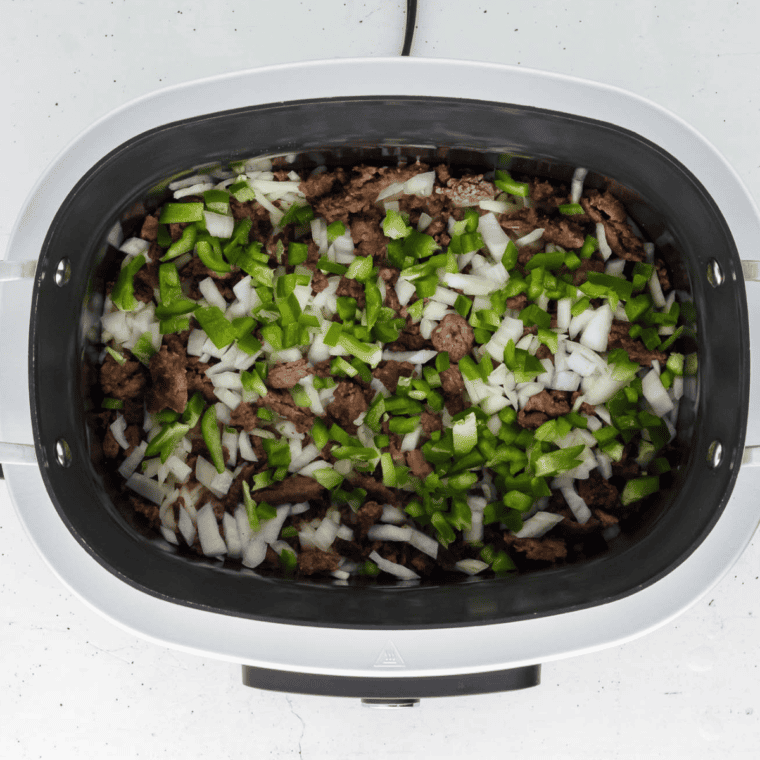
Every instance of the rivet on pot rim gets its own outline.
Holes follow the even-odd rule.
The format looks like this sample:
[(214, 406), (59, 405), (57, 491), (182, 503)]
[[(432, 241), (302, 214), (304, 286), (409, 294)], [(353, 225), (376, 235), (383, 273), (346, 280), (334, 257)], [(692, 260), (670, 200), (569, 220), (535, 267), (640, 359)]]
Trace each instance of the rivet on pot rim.
[(64, 257), (59, 262), (56, 268), (54, 279), (57, 286), (62, 287), (66, 285), (70, 281), (71, 275), (71, 266), (68, 258)]
[(715, 288), (719, 287), (724, 281), (724, 275), (720, 264), (715, 259), (711, 259), (708, 261), (707, 272), (707, 277), (710, 284)]
[(716, 469), (720, 466), (723, 456), (723, 448), (721, 442), (715, 439), (708, 448), (707, 459), (708, 464), (711, 468)]
[(72, 453), (70, 448), (65, 439), (60, 438), (56, 441), (55, 450), (57, 463), (62, 467), (66, 468), (70, 466), (72, 462)]

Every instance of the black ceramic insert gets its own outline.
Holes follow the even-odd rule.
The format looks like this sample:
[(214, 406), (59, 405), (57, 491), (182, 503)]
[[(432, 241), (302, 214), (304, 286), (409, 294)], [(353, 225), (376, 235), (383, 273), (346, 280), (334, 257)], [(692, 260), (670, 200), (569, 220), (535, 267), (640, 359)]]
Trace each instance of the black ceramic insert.
[[(744, 443), (749, 377), (749, 340), (746, 302), (740, 263), (732, 236), (719, 208), (692, 174), (670, 155), (640, 136), (607, 123), (529, 107), (449, 98), (371, 97), (278, 103), (213, 114), (164, 126), (129, 140), (88, 170), (58, 211), (41, 251), (31, 314), (29, 379), (35, 440), (43, 478), (56, 509), (80, 544), (106, 568), (142, 591), (174, 603), (242, 617), (309, 626), (388, 628), (469, 626), (547, 616), (598, 605), (632, 594), (671, 571), (699, 545), (720, 517), (734, 484)], [(699, 380), (684, 398), (679, 419), (679, 443), (684, 453), (672, 487), (633, 531), (623, 533), (610, 550), (586, 562), (507, 579), (477, 580), (445, 586), (346, 586), (259, 577), (256, 573), (188, 557), (129, 523), (91, 459), (83, 385), (84, 361), (98, 316), (95, 312), (107, 234), (113, 223), (169, 176), (205, 163), (295, 153), (304, 166), (328, 160), (349, 163), (359, 156), (392, 162), (404, 157), (443, 160), (485, 170), (499, 166), (568, 179), (575, 165), (590, 168), (590, 182), (613, 178), (631, 216), (669, 262), (682, 298), (695, 301), (696, 321), (692, 326), (699, 353)], [(724, 448), (723, 464), (713, 470), (705, 465), (709, 444), (717, 439)], [(717, 289), (706, 281), (707, 262), (715, 257), (726, 277)], [(74, 456), (67, 469), (55, 462), (55, 443), (65, 438)], [(56, 267), (65, 255), (71, 262), (71, 280), (62, 288), (54, 283)]]

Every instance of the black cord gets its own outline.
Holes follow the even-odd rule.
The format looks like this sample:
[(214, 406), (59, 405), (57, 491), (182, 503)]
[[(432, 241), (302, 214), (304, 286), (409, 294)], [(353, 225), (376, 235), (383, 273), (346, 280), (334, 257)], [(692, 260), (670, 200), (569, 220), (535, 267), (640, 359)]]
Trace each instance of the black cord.
[(416, 22), (417, 8), (417, 0), (407, 0), (406, 20), (404, 40), (401, 53), (401, 56), (409, 56), (413, 40)]

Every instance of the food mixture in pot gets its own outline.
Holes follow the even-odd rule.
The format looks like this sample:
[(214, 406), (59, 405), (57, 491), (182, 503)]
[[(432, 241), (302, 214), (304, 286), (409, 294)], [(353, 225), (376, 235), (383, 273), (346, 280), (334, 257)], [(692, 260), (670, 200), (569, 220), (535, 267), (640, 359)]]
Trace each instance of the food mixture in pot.
[(679, 352), (684, 327), (666, 267), (631, 223), (621, 202), (606, 189), (585, 189), (583, 168), (566, 184), (499, 171), (482, 174), (420, 164), (324, 169), (300, 176), (283, 162), (256, 159), (173, 182), (164, 203), (125, 223), (102, 320), (103, 360), (91, 391), (96, 453), (138, 512), (181, 552), (194, 552), (281, 576), (376, 576), (406, 580), (502, 575), (585, 559), (604, 550), (626, 521), (670, 482), (678, 401), (697, 357)]

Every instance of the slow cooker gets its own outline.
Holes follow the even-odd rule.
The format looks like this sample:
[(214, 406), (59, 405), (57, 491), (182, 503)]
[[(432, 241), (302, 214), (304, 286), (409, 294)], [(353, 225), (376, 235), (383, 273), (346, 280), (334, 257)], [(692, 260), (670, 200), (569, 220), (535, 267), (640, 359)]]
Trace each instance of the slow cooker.
[[(421, 697), (473, 694), (536, 685), (541, 663), (615, 645), (642, 635), (674, 618), (715, 585), (745, 549), (760, 519), (760, 482), (750, 466), (759, 458), (744, 438), (758, 393), (750, 393), (750, 325), (744, 283), (758, 278), (756, 263), (744, 261), (760, 238), (760, 214), (739, 178), (713, 146), (682, 121), (651, 102), (609, 86), (516, 67), (446, 60), (361, 59), (302, 63), (240, 72), (175, 86), (133, 101), (97, 122), (65, 148), (40, 179), (24, 205), (9, 244), (0, 301), (2, 366), (0, 377), (0, 455), (9, 492), (28, 535), (61, 581), (99, 613), (137, 634), (168, 646), (244, 665), (244, 682), (261, 688), (410, 704)], [(104, 261), (112, 228), (141, 199), (196, 167), (256, 156), (285, 156), (295, 166), (362, 161), (445, 161), (484, 169), (503, 167), (566, 180), (576, 165), (589, 169), (589, 184), (611, 182), (633, 219), (669, 264), (682, 302), (693, 304), (688, 328), (700, 366), (681, 403), (677, 440), (682, 455), (673, 487), (604, 553), (585, 562), (506, 579), (470, 580), (446, 586), (367, 586), (274, 579), (204, 559), (189, 560), (160, 538), (148, 535), (121, 507), (91, 459), (83, 380), (87, 357), (97, 333)]]

